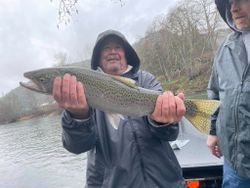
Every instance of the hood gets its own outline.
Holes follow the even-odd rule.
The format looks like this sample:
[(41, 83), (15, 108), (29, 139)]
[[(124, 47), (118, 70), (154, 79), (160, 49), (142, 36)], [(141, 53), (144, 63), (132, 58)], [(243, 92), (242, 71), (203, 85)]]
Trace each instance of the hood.
[(215, 0), (215, 3), (220, 14), (223, 19), (229, 27), (235, 31), (241, 32), (235, 27), (235, 25), (233, 23), (232, 17), (230, 12), (229, 1), (230, 0)]
[(91, 69), (95, 70), (98, 68), (99, 64), (100, 52), (102, 44), (102, 43), (106, 37), (113, 35), (121, 39), (123, 42), (125, 53), (126, 59), (129, 65), (131, 65), (133, 68), (130, 70), (134, 73), (135, 73), (139, 70), (140, 64), (140, 60), (137, 54), (134, 49), (128, 42), (123, 34), (117, 31), (113, 30), (106, 30), (98, 35), (94, 48), (92, 53), (91, 64)]

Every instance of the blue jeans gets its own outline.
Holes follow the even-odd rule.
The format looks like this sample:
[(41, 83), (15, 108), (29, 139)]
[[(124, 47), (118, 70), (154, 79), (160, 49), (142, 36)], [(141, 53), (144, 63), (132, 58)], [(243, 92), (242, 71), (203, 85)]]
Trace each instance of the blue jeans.
[(222, 188), (250, 188), (250, 178), (248, 178), (240, 177), (235, 171), (228, 163), (227, 161), (224, 161), (223, 172), (223, 179)]

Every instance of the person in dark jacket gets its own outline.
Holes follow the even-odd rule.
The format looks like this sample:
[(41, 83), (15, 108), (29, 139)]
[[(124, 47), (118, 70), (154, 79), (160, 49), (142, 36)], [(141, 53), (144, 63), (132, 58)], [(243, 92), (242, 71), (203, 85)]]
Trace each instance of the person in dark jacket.
[(219, 157), (224, 156), (223, 188), (250, 188), (250, 71), (249, 67), (250, 61), (250, 0), (215, 0), (219, 12), (223, 19), (233, 31), (231, 34), (229, 34), (218, 50), (214, 60), (211, 77), (208, 86), (208, 97), (211, 99), (217, 99), (222, 101), (220, 108), (212, 115), (211, 122), (211, 130), (207, 140), (207, 144), (213, 155)]
[[(63, 78), (57, 77), (54, 82), (53, 95), (58, 104), (65, 109), (62, 116), (62, 121), (63, 135), (62, 133), (63, 146), (69, 151), (76, 154), (88, 152), (87, 174), (86, 187), (91, 188), (181, 188), (185, 187), (185, 182), (182, 176), (182, 170), (168, 142), (176, 139), (179, 131), (178, 124), (185, 112), (184, 99), (183, 92), (175, 96), (169, 91), (163, 92), (157, 99), (154, 112), (148, 116), (142, 117), (131, 117), (117, 113), (105, 112), (89, 107), (84, 94), (84, 85), (76, 80), (75, 76), (65, 74)], [(93, 52), (91, 62), (91, 67), (93, 70), (102, 71), (109, 74), (122, 76), (133, 79), (138, 86), (149, 89), (161, 91), (162, 89), (159, 83), (152, 74), (139, 69), (140, 61), (135, 51), (120, 32), (112, 30), (107, 30), (100, 34), (97, 39)]]

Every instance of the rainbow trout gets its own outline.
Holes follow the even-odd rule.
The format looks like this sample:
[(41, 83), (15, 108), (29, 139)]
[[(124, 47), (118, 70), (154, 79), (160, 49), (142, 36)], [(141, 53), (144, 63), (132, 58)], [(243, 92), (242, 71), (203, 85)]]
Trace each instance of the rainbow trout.
[[(89, 106), (103, 111), (114, 112), (130, 116), (138, 116), (138, 117), (147, 115), (153, 112), (157, 97), (162, 93), (160, 92), (142, 88), (135, 85), (133, 80), (123, 77), (110, 75), (96, 71), (88, 69), (76, 67), (59, 67), (54, 68), (48, 68), (36, 70), (24, 73), (24, 76), (32, 81), (27, 83), (20, 82), (20, 85), (33, 91), (45, 94), (52, 94), (53, 81), (55, 77), (62, 76), (67, 73), (76, 76), (77, 80), (82, 82), (84, 86), (86, 98)], [(218, 107), (220, 103), (219, 101), (213, 100), (186, 99), (184, 103), (186, 107), (186, 112), (185, 116), (201, 133), (208, 133), (210, 126), (210, 116)]]

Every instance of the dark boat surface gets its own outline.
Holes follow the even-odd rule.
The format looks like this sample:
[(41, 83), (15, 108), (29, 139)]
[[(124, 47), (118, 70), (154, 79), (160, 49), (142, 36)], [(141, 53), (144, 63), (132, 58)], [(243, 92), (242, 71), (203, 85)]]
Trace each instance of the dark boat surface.
[(183, 170), (183, 175), (187, 183), (187, 186), (191, 188), (193, 184), (200, 185), (196, 188), (220, 188), (221, 186), (223, 165), (223, 158), (219, 159), (211, 154), (206, 144), (207, 135), (201, 133), (197, 130), (192, 125), (187, 119), (183, 118), (183, 119), (180, 123), (180, 130), (179, 135), (177, 139), (177, 146), (179, 141), (186, 144), (178, 149), (173, 149), (181, 166)]

